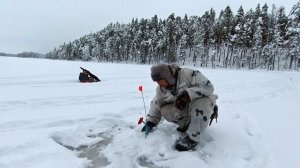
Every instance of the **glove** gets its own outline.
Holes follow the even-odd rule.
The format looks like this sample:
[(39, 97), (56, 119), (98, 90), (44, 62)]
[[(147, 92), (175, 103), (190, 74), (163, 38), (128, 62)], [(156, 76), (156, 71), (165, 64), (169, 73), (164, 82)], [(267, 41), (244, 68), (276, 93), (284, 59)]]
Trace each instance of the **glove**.
[(186, 106), (187, 104), (190, 100), (190, 98), (187, 91), (183, 91), (177, 98), (175, 101), (175, 107), (179, 109), (179, 110), (183, 110)]
[(144, 132), (145, 130), (146, 135), (152, 130), (155, 125), (155, 124), (149, 121), (148, 120), (142, 129), (141, 132)]

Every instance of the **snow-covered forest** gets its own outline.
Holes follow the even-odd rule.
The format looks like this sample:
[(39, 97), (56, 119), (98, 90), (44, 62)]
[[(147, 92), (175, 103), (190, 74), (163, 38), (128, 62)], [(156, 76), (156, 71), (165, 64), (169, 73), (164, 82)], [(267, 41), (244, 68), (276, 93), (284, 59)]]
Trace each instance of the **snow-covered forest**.
[(297, 70), (300, 66), (300, 1), (293, 6), (291, 11), (286, 11), (283, 6), (279, 7), (258, 4), (254, 10), (244, 11), (242, 5), (236, 13), (228, 6), (218, 14), (212, 8), (201, 16), (186, 16), (182, 17), (172, 14), (166, 19), (161, 19), (156, 15), (149, 19), (144, 18), (140, 19), (133, 19), (129, 24), (112, 23), (96, 33), (91, 33), (71, 42), (62, 44), (47, 54), (47, 58), (54, 59), (77, 60), (107, 62), (116, 62), (150, 64), (159, 62), (176, 63), (183, 65), (189, 64), (202, 67), (220, 68), (231, 68), (279, 70)]

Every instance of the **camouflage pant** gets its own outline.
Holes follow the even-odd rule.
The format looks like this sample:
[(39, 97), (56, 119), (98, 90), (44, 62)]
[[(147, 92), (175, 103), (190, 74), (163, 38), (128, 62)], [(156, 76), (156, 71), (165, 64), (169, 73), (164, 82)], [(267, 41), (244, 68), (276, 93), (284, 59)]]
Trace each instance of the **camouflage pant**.
[(186, 132), (189, 137), (193, 140), (198, 142), (200, 134), (208, 127), (210, 116), (212, 115), (215, 102), (216, 101), (212, 99), (207, 97), (203, 97), (192, 101), (183, 111), (178, 110), (173, 104), (163, 106), (161, 109), (161, 113), (164, 119), (168, 121), (176, 124), (180, 127), (182, 127), (189, 124), (188, 130)]

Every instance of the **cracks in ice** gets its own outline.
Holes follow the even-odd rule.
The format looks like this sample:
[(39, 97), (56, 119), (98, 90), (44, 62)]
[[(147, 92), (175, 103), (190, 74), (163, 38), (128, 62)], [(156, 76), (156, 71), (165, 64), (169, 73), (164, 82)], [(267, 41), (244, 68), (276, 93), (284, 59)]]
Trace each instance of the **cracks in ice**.
[(109, 136), (105, 135), (108, 134), (105, 132), (101, 132), (103, 133), (100, 133), (92, 135), (88, 135), (89, 138), (95, 138), (100, 137), (102, 140), (92, 145), (82, 145), (78, 147), (73, 147), (70, 145), (64, 144), (58, 139), (54, 137), (51, 138), (58, 144), (68, 149), (77, 153), (77, 157), (82, 158), (86, 158), (91, 161), (91, 164), (86, 168), (93, 168), (104, 167), (110, 164), (110, 163), (106, 157), (101, 154), (101, 151), (111, 142), (113, 138)]

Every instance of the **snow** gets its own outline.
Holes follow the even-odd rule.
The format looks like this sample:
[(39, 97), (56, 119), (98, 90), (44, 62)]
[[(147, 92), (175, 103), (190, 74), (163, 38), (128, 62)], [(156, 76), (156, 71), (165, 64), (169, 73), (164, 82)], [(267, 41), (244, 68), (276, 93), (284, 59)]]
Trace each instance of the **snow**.
[[(144, 134), (140, 132), (142, 126), (137, 124), (139, 118), (144, 116), (144, 107), (141, 93), (137, 90), (139, 85), (143, 85), (143, 92), (147, 110), (154, 94), (156, 85), (150, 78), (150, 65), (138, 65), (65, 61), (23, 58), (14, 58), (0, 57), (1, 69), (0, 80), (0, 168), (63, 168), (106, 167), (110, 168), (127, 167), (161, 167), (179, 168), (184, 167), (195, 168), (201, 167), (222, 168), (226, 167), (235, 168), (281, 168), (285, 167), (294, 168), (299, 167), (300, 143), (300, 136), (297, 130), (300, 113), (298, 103), (300, 99), (300, 73), (296, 72), (251, 71), (212, 69), (198, 69), (211, 80), (215, 87), (215, 91), (218, 95), (219, 114), (218, 123), (213, 123), (201, 137), (201, 141), (195, 150), (186, 152), (177, 152), (173, 146), (177, 138), (183, 135), (176, 131), (176, 125), (163, 121), (146, 139)], [(78, 83), (78, 77), (81, 66), (88, 69), (103, 81), (98, 83)]]

